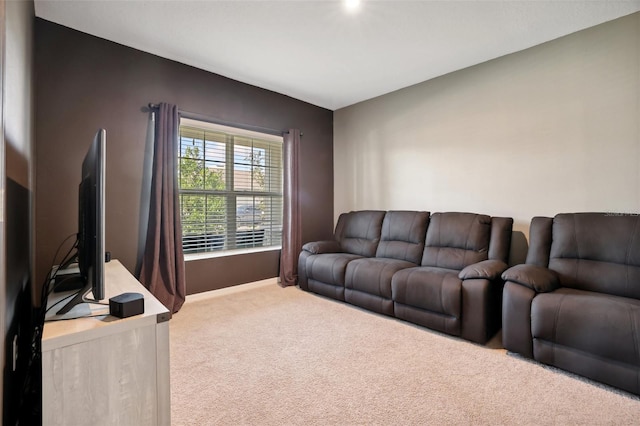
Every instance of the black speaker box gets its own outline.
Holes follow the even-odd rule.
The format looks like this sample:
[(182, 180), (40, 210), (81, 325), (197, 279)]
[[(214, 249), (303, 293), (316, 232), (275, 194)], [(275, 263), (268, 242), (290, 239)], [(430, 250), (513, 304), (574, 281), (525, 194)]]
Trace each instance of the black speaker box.
[(142, 294), (138, 293), (124, 293), (110, 298), (109, 301), (110, 314), (120, 318), (125, 318), (144, 313), (144, 299)]

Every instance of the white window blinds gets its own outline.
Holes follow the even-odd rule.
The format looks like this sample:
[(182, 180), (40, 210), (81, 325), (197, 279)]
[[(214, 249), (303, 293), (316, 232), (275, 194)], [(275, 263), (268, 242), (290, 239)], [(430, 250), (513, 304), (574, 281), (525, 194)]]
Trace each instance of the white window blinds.
[(188, 119), (181, 119), (179, 142), (179, 155), (178, 172), (184, 253), (195, 253), (255, 247), (279, 246), (281, 242), (282, 224), (282, 138)]

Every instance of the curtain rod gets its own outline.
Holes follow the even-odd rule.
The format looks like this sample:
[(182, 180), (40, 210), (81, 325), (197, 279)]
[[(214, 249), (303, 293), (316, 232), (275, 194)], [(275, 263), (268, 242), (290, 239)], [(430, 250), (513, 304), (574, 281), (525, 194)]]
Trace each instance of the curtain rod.
[[(264, 127), (230, 122), (196, 113), (191, 112), (178, 109), (178, 114), (183, 117), (196, 120), (203, 121), (224, 126), (232, 127), (274, 135), (279, 136), (290, 133), (289, 131), (273, 129)], [(159, 104), (148, 103), (148, 107), (153, 110), (159, 109)]]

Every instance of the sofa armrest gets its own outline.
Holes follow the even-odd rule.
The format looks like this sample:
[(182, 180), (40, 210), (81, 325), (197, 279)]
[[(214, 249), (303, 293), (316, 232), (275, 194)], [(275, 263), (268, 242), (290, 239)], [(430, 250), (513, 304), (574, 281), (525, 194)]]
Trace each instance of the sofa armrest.
[(458, 276), (461, 280), (472, 279), (483, 279), (494, 280), (500, 277), (500, 275), (509, 267), (506, 263), (500, 260), (487, 260), (466, 266), (463, 270), (459, 272)]
[(557, 273), (547, 268), (531, 264), (520, 264), (506, 270), (502, 275), (503, 281), (508, 281), (522, 285), (540, 293), (553, 291), (559, 287), (559, 279)]
[(332, 240), (322, 241), (310, 242), (303, 245), (303, 250), (309, 252), (313, 254), (332, 253), (337, 253), (342, 251), (339, 242)]

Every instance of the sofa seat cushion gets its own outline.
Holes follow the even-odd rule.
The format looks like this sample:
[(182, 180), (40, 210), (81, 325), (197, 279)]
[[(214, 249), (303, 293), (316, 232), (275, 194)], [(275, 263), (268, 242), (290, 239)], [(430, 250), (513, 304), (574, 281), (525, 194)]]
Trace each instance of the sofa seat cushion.
[(397, 271), (408, 268), (414, 267), (417, 265), (408, 261), (386, 258), (365, 258), (352, 261), (347, 267), (345, 283), (346, 288), (382, 297), (391, 300), (391, 283), (392, 277)]
[(323, 254), (309, 256), (306, 263), (306, 272), (308, 279), (321, 282), (326, 284), (344, 287), (346, 270), (348, 263), (357, 259), (362, 259), (362, 256), (346, 253), (327, 253)]
[(461, 302), (461, 290), (462, 282), (458, 277), (458, 271), (434, 267), (418, 267), (403, 270), (397, 273), (392, 279), (392, 298), (394, 302), (453, 317), (460, 318)]
[(384, 258), (364, 258), (355, 260), (349, 263), (346, 273), (344, 300), (347, 302), (378, 313), (394, 316), (393, 303), (391, 299), (391, 284), (392, 276), (398, 271), (406, 268), (415, 267), (416, 264), (403, 260)]
[[(534, 358), (542, 362), (555, 365), (559, 363), (575, 363), (585, 358), (627, 364), (640, 369), (640, 301), (621, 297), (567, 288), (561, 288), (553, 292), (540, 294), (534, 298), (531, 306), (532, 334), (534, 341)], [(581, 366), (569, 367), (558, 365), (574, 371)], [(570, 362), (572, 355), (574, 360)]]

